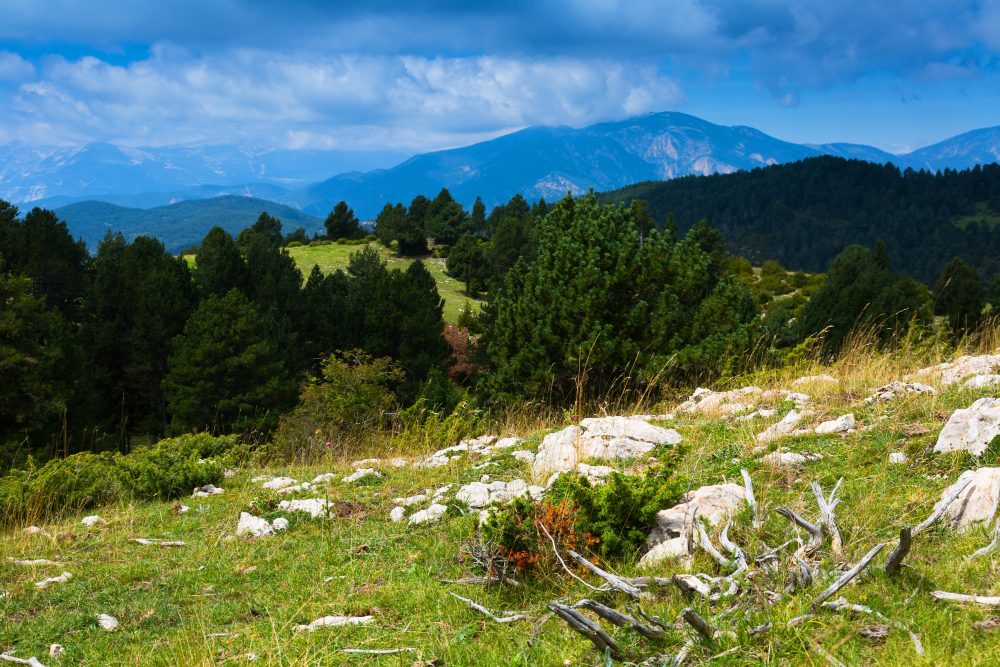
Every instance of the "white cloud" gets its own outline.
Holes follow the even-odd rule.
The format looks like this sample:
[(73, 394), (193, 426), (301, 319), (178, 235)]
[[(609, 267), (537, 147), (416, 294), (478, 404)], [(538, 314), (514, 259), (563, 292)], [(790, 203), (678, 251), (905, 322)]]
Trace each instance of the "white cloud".
[(7, 51), (0, 51), (0, 81), (15, 82), (20, 82), (32, 78), (36, 72), (33, 64), (25, 60), (18, 54)]
[(485, 56), (442, 58), (407, 56), (320, 56), (245, 49), (199, 57), (162, 45), (153, 49), (149, 59), (121, 67), (90, 56), (72, 60), (54, 56), (43, 59), (37, 80), (20, 86), (2, 123), (7, 129), (44, 127), (49, 143), (78, 139), (80, 135), (136, 145), (203, 140), (250, 140), (302, 147), (316, 141), (316, 147), (424, 149), (469, 143), (523, 126), (541, 124), (583, 125), (671, 107), (684, 99), (678, 84), (651, 65), (631, 66), (623, 63), (565, 58), (502, 58)]

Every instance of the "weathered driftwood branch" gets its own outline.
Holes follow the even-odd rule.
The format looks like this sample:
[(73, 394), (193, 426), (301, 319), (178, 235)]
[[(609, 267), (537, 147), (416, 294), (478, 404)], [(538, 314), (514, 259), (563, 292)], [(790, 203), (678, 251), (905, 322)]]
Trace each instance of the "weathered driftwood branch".
[(709, 537), (702, 524), (696, 521), (699, 535), (699, 545), (722, 567), (729, 567), (733, 564), (719, 552), (711, 542)]
[(516, 614), (505, 617), (497, 617), (485, 607), (471, 600), (458, 595), (453, 592), (449, 591), (452, 596), (466, 604), (473, 609), (480, 612), (498, 623), (507, 623), (519, 620), (523, 620), (528, 617), (524, 614)]
[(23, 659), (4, 653), (0, 653), (0, 660), (21, 664), (29, 665), (29, 667), (45, 667), (37, 658), (31, 657), (27, 659)]
[(533, 646), (543, 627), (550, 619), (556, 615), (553, 611), (547, 615), (536, 625), (531, 634), (528, 641), (528, 646)]
[(671, 667), (679, 667), (684, 661), (691, 650), (695, 645), (695, 640), (692, 638), (687, 640), (678, 654), (671, 663)]
[(639, 589), (623, 580), (605, 571), (582, 556), (574, 551), (570, 550), (567, 553), (580, 564), (598, 576), (606, 580), (610, 585), (613, 590), (617, 590), (638, 599), (643, 596)]
[(1000, 545), (1000, 525), (999, 523), (993, 532), (993, 539), (990, 544), (979, 549), (966, 558), (968, 561), (996, 551)]
[(825, 659), (828, 663), (834, 667), (847, 667), (842, 663), (836, 657), (825, 649), (818, 643), (813, 640), (807, 640), (811, 645), (817, 654)]
[(835, 508), (840, 503), (840, 499), (835, 499), (835, 495), (843, 479), (842, 476), (831, 493), (829, 499), (824, 499), (821, 487), (817, 481), (811, 481), (811, 487), (820, 509), (822, 525), (825, 525), (830, 534), (831, 540), (831, 547), (834, 554), (839, 556), (842, 551), (842, 541), (836, 523)]
[(753, 490), (752, 481), (749, 474), (746, 469), (741, 469), (741, 473), (744, 481), (745, 495), (745, 499), (752, 511), (753, 515), (753, 524), (756, 530), (761, 530), (763, 523), (763, 514), (756, 500)]
[(761, 625), (755, 627), (748, 631), (749, 636), (755, 636), (766, 632), (772, 629), (773, 625), (770, 621)]
[(930, 594), (937, 600), (954, 602), (962, 604), (976, 604), (984, 606), (1000, 606), (1000, 597), (992, 597), (973, 595), (954, 593), (942, 591), (934, 591)]
[(917, 635), (900, 622), (892, 620), (880, 613), (866, 606), (847, 603), (843, 598), (836, 601), (823, 603), (822, 607), (838, 611), (843, 610), (873, 615), (886, 621), (896, 627), (907, 632), (910, 636), (915, 648), (915, 652), (919, 655), (924, 655), (924, 650), (921, 641)]
[(902, 562), (911, 549), (912, 539), (912, 529), (908, 526), (901, 527), (899, 542), (890, 554), (884, 566), (884, 570), (888, 575), (897, 574), (900, 570)]
[(663, 637), (663, 632), (650, 627), (638, 621), (633, 617), (610, 608), (600, 603), (590, 599), (583, 599), (576, 603), (572, 608), (585, 608), (595, 613), (599, 616), (620, 627), (628, 627), (634, 630), (641, 635), (650, 639), (655, 639)]
[(717, 629), (712, 626), (692, 608), (686, 607), (681, 612), (681, 617), (699, 633), (704, 638), (709, 641), (714, 641), (714, 636)]
[(789, 628), (795, 627), (812, 619), (815, 618), (815, 614), (805, 614), (791, 619), (786, 623), (786, 627)]
[(671, 578), (648, 576), (630, 578), (618, 577), (623, 581), (632, 585), (639, 589), (654, 588), (663, 588), (671, 586), (673, 583)]
[(720, 534), (719, 539), (720, 543), (728, 552), (732, 554), (736, 563), (738, 571), (748, 569), (747, 559), (745, 553), (739, 546), (729, 539), (728, 535), (728, 531), (732, 523), (731, 516)]
[(810, 539), (808, 544), (798, 550), (803, 552), (807, 555), (811, 555), (821, 547), (823, 540), (823, 531), (821, 525), (810, 523), (787, 506), (780, 506), (775, 511), (779, 514), (795, 524), (806, 530), (810, 535)]
[(950, 506), (960, 494), (972, 481), (971, 475), (963, 482), (955, 486), (951, 493), (943, 499), (931, 516), (923, 522), (912, 528), (911, 534), (914, 537), (928, 528), (938, 521), (948, 506)]
[(350, 648), (340, 649), (340, 653), (355, 654), (387, 655), (405, 652), (415, 652), (417, 648), (409, 647), (379, 650), (371, 649), (358, 649)]
[[(634, 612), (644, 619), (648, 623), (652, 626), (660, 628), (662, 630), (666, 630), (666, 624), (659, 617), (653, 616), (645, 612), (641, 605), (637, 603), (634, 608)], [(632, 609), (631, 605), (629, 609)]]
[(565, 621), (570, 628), (583, 636), (593, 643), (598, 650), (603, 654), (610, 648), (611, 655), (616, 658), (620, 656), (621, 651), (614, 639), (597, 624), (570, 607), (554, 601), (546, 605), (549, 609)]
[(885, 547), (884, 543), (880, 543), (874, 547), (852, 568), (846, 572), (835, 582), (816, 597), (811, 604), (811, 610), (816, 611), (823, 602), (835, 594), (861, 572), (864, 570), (871, 561)]
[(710, 587), (693, 575), (681, 574), (675, 574), (672, 579), (672, 583), (684, 594), (692, 595), (696, 594), (704, 597), (708, 597), (711, 591)]
[(515, 587), (520, 587), (521, 583), (515, 580), (509, 578), (485, 577), (472, 576), (454, 580), (444, 579), (437, 579), (441, 583), (460, 585), (486, 585), (498, 583)]
[(558, 551), (558, 549), (553, 538), (543, 523), (539, 520), (539, 524), (552, 544), (554, 552), (557, 558), (562, 565), (566, 572), (589, 588), (596, 591), (600, 590), (582, 579), (570, 570), (562, 558)]

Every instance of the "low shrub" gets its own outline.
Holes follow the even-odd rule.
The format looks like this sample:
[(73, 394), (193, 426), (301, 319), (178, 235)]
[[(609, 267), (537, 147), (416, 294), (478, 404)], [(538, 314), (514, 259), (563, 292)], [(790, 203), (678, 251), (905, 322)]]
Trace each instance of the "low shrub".
[(286, 248), (294, 248), (301, 247), (303, 244), (299, 241), (292, 241), (287, 244)]
[(308, 247), (314, 247), (330, 245), (332, 244), (332, 241), (325, 239), (319, 239), (310, 242)]

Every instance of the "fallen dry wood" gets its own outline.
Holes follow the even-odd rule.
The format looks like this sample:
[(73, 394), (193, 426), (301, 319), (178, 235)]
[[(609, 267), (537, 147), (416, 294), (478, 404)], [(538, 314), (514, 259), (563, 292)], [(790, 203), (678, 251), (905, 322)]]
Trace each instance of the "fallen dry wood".
[(947, 508), (972, 481), (971, 475), (963, 482), (955, 486), (951, 493), (941, 501), (937, 508), (928, 519), (914, 527), (910, 534), (914, 537), (931, 526), (938, 521)]
[(593, 643), (598, 650), (603, 654), (609, 649), (612, 657), (618, 658), (621, 652), (615, 640), (597, 624), (570, 607), (554, 601), (545, 606), (565, 621), (570, 628), (583, 636)]
[(520, 587), (521, 583), (515, 580), (508, 578), (483, 577), (473, 576), (455, 580), (443, 579), (437, 579), (441, 583), (460, 585), (477, 585), (502, 584), (514, 587)]
[(730, 517), (719, 536), (720, 543), (728, 552), (732, 554), (737, 566), (737, 570), (743, 570), (748, 568), (746, 556), (742, 548), (729, 539), (728, 535), (728, 531), (732, 523), (732, 518)]
[(791, 619), (786, 623), (786, 627), (789, 628), (795, 627), (812, 619), (815, 618), (815, 614), (805, 614)]
[(892, 620), (880, 613), (866, 606), (847, 603), (842, 597), (841, 599), (831, 602), (824, 602), (821, 606), (837, 611), (843, 610), (873, 615), (888, 622), (898, 628), (907, 632), (910, 636), (918, 655), (924, 655), (924, 650), (921, 641), (917, 635), (900, 622)]
[(553, 550), (557, 558), (566, 572), (572, 577), (585, 585), (592, 590), (599, 591), (600, 589), (593, 586), (572, 572), (560, 555), (558, 549), (554, 540), (544, 524), (540, 520), (539, 522), (540, 526), (552, 544)]
[(962, 604), (976, 604), (984, 606), (1000, 606), (1000, 597), (992, 597), (954, 593), (942, 591), (932, 591), (931, 596), (938, 600), (954, 602)]
[(605, 571), (582, 556), (574, 551), (569, 550), (568, 554), (581, 565), (593, 573), (607, 581), (613, 590), (617, 590), (638, 599), (643, 596), (639, 589), (620, 578), (613, 575)]
[(620, 627), (628, 627), (634, 630), (641, 635), (650, 639), (655, 639), (663, 637), (663, 632), (641, 623), (631, 616), (610, 608), (600, 603), (590, 599), (583, 599), (572, 606), (575, 608), (585, 608), (595, 613), (599, 616)]
[(699, 535), (699, 545), (722, 567), (728, 568), (733, 564), (719, 552), (712, 544), (702, 524), (695, 517), (695, 522), (697, 526)]
[(811, 555), (821, 547), (824, 537), (821, 525), (810, 523), (787, 506), (780, 506), (775, 511), (779, 514), (795, 524), (806, 530), (810, 535), (810, 542), (798, 551), (803, 551), (805, 555)]
[(401, 648), (376, 650), (374, 649), (356, 649), (350, 648), (340, 649), (340, 652), (350, 654), (361, 654), (384, 655), (394, 654), (404, 652), (414, 652), (417, 650), (412, 647), (403, 647)]
[(846, 572), (835, 582), (816, 597), (811, 604), (811, 610), (816, 611), (822, 603), (836, 593), (867, 567), (871, 560), (885, 547), (884, 543), (880, 543), (874, 547), (852, 568)]
[(912, 532), (910, 527), (905, 526), (900, 529), (900, 537), (899, 542), (889, 556), (883, 568), (887, 574), (895, 574), (899, 572), (903, 561), (910, 550), (912, 542)]
[(745, 499), (752, 511), (753, 515), (753, 524), (756, 530), (761, 530), (763, 523), (763, 513), (760, 509), (756, 500), (753, 490), (752, 482), (749, 474), (746, 469), (741, 469), (741, 473), (744, 481), (745, 493)]
[(714, 636), (717, 630), (712, 626), (692, 608), (686, 607), (681, 612), (681, 617), (699, 633), (704, 638), (709, 641), (714, 641)]
[(21, 659), (3, 652), (0, 656), (0, 660), (2, 660), (14, 663), (29, 665), (29, 667), (46, 667), (34, 657), (26, 659)]
[(826, 527), (830, 534), (831, 540), (831, 547), (834, 554), (839, 556), (842, 550), (842, 541), (836, 523), (835, 508), (840, 503), (840, 499), (835, 499), (835, 495), (843, 480), (842, 476), (838, 481), (830, 495), (829, 500), (823, 497), (822, 487), (815, 481), (811, 481), (811, 487), (820, 509), (821, 515), (821, 521)]
[(968, 561), (996, 551), (1000, 545), (1000, 524), (998, 524), (993, 533), (993, 538), (990, 544), (979, 549), (966, 558)]
[(692, 638), (685, 642), (677, 656), (674, 659), (671, 664), (672, 667), (679, 667), (686, 658), (688, 654), (695, 645), (695, 640)]
[(525, 614), (516, 614), (505, 617), (497, 617), (485, 607), (471, 600), (458, 595), (453, 592), (449, 591), (450, 594), (457, 599), (465, 603), (473, 609), (478, 611), (495, 621), (499, 623), (507, 623), (519, 620), (523, 620), (527, 618)]
[(817, 654), (824, 658), (827, 662), (835, 667), (847, 667), (842, 663), (836, 657), (825, 649), (819, 644), (812, 640), (808, 640)]

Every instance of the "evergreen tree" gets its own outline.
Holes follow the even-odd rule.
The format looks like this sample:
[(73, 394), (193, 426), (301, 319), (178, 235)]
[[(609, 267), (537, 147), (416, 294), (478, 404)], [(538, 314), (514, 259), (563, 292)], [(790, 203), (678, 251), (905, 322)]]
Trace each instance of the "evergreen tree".
[(375, 233), (380, 242), (386, 247), (390, 247), (392, 241), (397, 240), (400, 234), (407, 223), (407, 209), (400, 203), (394, 205), (387, 203), (377, 217), (375, 224)]
[(275, 247), (279, 247), (283, 245), (282, 224), (280, 220), (271, 216), (266, 211), (261, 213), (254, 225), (241, 231), (237, 237), (237, 244), (242, 248), (246, 248), (250, 243), (252, 238), (256, 236), (261, 238), (267, 243)]
[(887, 271), (892, 269), (892, 263), (885, 246), (881, 240), (878, 240), (872, 250), (872, 262), (875, 267)]
[(500, 281), (520, 258), (529, 264), (533, 261), (537, 251), (537, 242), (534, 229), (537, 220), (542, 218), (534, 216), (522, 196), (517, 194), (505, 206), (493, 208), (487, 225), (491, 230), (492, 242), (484, 253), (492, 281)]
[(520, 260), (506, 277), (501, 290), (484, 311), (484, 339), (491, 367), (490, 385), (493, 390), (522, 396), (550, 393), (559, 400), (570, 396), (581, 372), (586, 373), (591, 388), (600, 393), (633, 369), (640, 377), (669, 365), (680, 374), (697, 374), (720, 369), (729, 357), (749, 348), (760, 327), (751, 295), (740, 282), (730, 277), (712, 282), (709, 270), (712, 260), (692, 237), (677, 245), (653, 230), (643, 245), (638, 244), (637, 208), (599, 207), (593, 195), (579, 199), (563, 198), (538, 225), (538, 257), (531, 265)]
[(472, 209), (469, 219), (469, 231), (473, 236), (480, 237), (485, 236), (487, 231), (486, 220), (486, 209), (481, 197), (477, 197)]
[(451, 248), (446, 261), (447, 270), (449, 275), (465, 283), (466, 289), (466, 295), (471, 295), (485, 287), (485, 282), (488, 276), (488, 271), (484, 252), (479, 242), (467, 233)]
[(303, 298), (305, 314), (298, 331), (298, 344), (311, 374), (317, 376), (321, 373), (322, 359), (335, 351), (350, 349), (358, 346), (349, 342), (347, 338), (349, 327), (347, 306), (348, 278), (343, 271), (339, 270), (331, 274), (324, 275), (318, 265), (314, 265), (303, 289)]
[(327, 238), (335, 241), (341, 238), (352, 239), (359, 237), (362, 231), (358, 219), (354, 215), (353, 210), (349, 208), (345, 201), (340, 201), (334, 208), (325, 220), (324, 224), (327, 230)]
[(456, 241), (460, 233), (466, 228), (468, 215), (461, 205), (454, 200), (447, 189), (443, 188), (438, 195), (427, 207), (422, 226), (427, 236), (434, 238), (436, 242), (451, 245)]
[(956, 258), (947, 264), (934, 286), (934, 314), (947, 316), (949, 329), (957, 335), (975, 330), (982, 318), (982, 290), (978, 275), (975, 269), (960, 258)]
[(235, 290), (222, 297), (213, 295), (206, 299), (192, 315), (175, 344), (175, 351), (169, 356), (169, 373), (164, 382), (175, 425), (185, 429), (208, 429), (217, 433), (244, 429), (260, 425), (273, 426), (277, 421), (279, 411), (291, 407), (296, 400), (296, 386), (289, 378), (272, 342), (266, 337), (264, 325), (254, 305), (241, 293)]
[(297, 242), (304, 245), (309, 241), (307, 233), (304, 227), (300, 226), (292, 232), (286, 234), (283, 241), (283, 245), (287, 247), (289, 245), (294, 242)]
[(911, 323), (926, 324), (930, 322), (929, 297), (926, 288), (905, 274), (892, 274), (885, 266), (885, 256), (856, 245), (849, 246), (831, 262), (826, 281), (802, 308), (799, 318), (803, 337), (823, 333), (827, 351), (837, 351), (852, 332), (872, 330), (882, 342), (907, 331)]
[(210, 230), (201, 243), (195, 261), (195, 267), (192, 272), (195, 283), (200, 287), (204, 294), (222, 296), (235, 288), (247, 294), (250, 286), (248, 269), (238, 247), (228, 232), (216, 225)]

